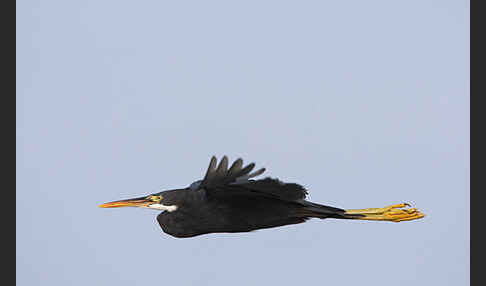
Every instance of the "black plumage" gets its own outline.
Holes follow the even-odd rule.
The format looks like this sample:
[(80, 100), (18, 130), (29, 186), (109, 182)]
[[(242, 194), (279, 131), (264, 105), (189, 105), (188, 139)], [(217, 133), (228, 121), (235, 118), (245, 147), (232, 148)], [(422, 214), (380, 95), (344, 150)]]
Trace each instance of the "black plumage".
[(267, 178), (256, 180), (250, 179), (261, 174), (266, 170), (262, 168), (252, 174), (251, 172), (255, 166), (254, 162), (242, 168), (242, 159), (236, 160), (228, 170), (226, 155), (216, 167), (216, 157), (212, 158), (204, 179), (187, 188), (162, 192), (157, 194), (162, 194), (164, 205), (178, 205), (177, 210), (172, 212), (163, 212), (156, 217), (164, 232), (177, 237), (189, 237), (207, 233), (228, 232), (245, 232), (260, 229), (280, 226), (301, 223), (312, 217), (325, 218), (330, 216), (337, 217), (345, 217), (345, 210), (327, 206), (311, 203), (304, 200), (307, 194), (306, 190), (303, 186), (293, 183), (284, 183), (277, 179)]
[(244, 232), (293, 224), (301, 223), (311, 218), (323, 219), (327, 218), (348, 219), (379, 220), (396, 222), (417, 219), (425, 216), (416, 209), (399, 209), (409, 205), (404, 203), (393, 205), (383, 208), (373, 208), (353, 210), (347, 210), (306, 201), (307, 190), (299, 184), (283, 182), (275, 178), (252, 179), (264, 173), (264, 168), (252, 172), (255, 167), (254, 162), (243, 167), (243, 159), (237, 159), (228, 169), (228, 159), (225, 155), (218, 165), (215, 156), (213, 156), (203, 179), (193, 183), (187, 188), (164, 191), (147, 196), (134, 199), (116, 201), (100, 205), (104, 208), (131, 206), (165, 210), (157, 216), (157, 220), (163, 231), (168, 234), (177, 237), (190, 237), (210, 233), (225, 233)]

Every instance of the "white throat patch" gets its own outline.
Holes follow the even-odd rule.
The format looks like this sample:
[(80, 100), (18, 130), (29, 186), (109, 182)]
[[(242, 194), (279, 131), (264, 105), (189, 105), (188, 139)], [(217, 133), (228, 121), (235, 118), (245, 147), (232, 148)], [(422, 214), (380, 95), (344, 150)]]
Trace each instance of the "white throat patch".
[(178, 209), (177, 205), (169, 205), (169, 206), (161, 204), (152, 204), (148, 206), (148, 208), (160, 210), (164, 210), (170, 212), (172, 212)]

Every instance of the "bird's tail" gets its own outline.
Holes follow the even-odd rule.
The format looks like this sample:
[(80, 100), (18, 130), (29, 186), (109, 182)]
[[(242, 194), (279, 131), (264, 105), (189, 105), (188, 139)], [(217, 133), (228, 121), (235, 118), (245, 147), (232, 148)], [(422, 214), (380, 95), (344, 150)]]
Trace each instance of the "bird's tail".
[(324, 218), (347, 219), (371, 220), (380, 221), (389, 221), (396, 222), (419, 219), (426, 216), (415, 208), (411, 208), (409, 204), (405, 203), (397, 204), (381, 208), (351, 209), (346, 210), (305, 201), (304, 214), (309, 217), (319, 218), (324, 219)]

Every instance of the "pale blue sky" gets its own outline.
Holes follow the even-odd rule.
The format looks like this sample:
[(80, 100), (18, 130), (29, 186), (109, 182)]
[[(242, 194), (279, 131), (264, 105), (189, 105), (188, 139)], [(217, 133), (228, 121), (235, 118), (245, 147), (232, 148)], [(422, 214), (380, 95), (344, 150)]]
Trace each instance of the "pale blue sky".
[[(469, 170), (469, 1), (63, 1), (17, 1), (17, 199), (17, 285), (358, 285), (465, 285), (469, 284)], [(164, 234), (156, 221), (157, 211), (140, 209), (99, 209), (99, 203), (185, 186), (202, 177), (212, 155), (225, 155), (266, 167), (268, 175), (307, 186), (312, 201), (343, 208), (379, 207), (407, 200), (428, 215), (420, 221), (398, 223), (326, 220), (312, 220), (303, 224), (239, 234), (215, 234), (180, 240)]]

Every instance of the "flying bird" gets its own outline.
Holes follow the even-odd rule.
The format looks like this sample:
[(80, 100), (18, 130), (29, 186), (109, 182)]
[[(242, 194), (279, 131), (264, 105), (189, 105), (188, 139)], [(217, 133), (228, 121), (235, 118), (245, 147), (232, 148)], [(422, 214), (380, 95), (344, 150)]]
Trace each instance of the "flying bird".
[(353, 209), (343, 209), (324, 205), (311, 202), (305, 199), (308, 193), (304, 187), (295, 183), (287, 183), (275, 178), (252, 179), (264, 173), (265, 167), (252, 172), (255, 167), (254, 162), (243, 167), (243, 159), (237, 159), (228, 169), (228, 159), (225, 155), (217, 165), (217, 159), (213, 156), (203, 179), (196, 181), (186, 188), (169, 190), (137, 198), (110, 202), (98, 206), (103, 208), (130, 207), (148, 208), (163, 211), (157, 217), (157, 221), (164, 232), (175, 237), (184, 238), (213, 233), (235, 233), (302, 223), (311, 218), (326, 219), (326, 218), (399, 222), (423, 218), (424, 214), (406, 203), (396, 204), (381, 208)]

